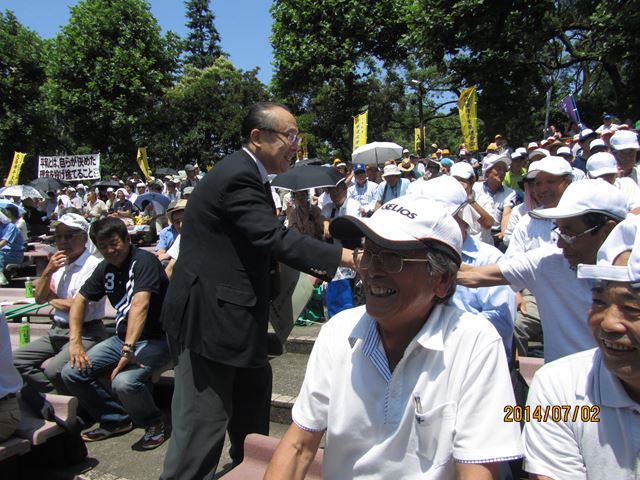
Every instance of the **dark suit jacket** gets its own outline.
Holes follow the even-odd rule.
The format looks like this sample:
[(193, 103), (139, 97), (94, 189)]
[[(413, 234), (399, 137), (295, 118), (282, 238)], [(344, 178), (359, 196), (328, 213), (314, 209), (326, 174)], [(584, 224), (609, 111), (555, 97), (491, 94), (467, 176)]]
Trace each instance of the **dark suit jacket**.
[(324, 243), (283, 227), (276, 216), (254, 160), (242, 150), (224, 158), (198, 184), (189, 199), (185, 214), (179, 255), (163, 305), (162, 322), (166, 332), (184, 346), (206, 358), (224, 364), (241, 367), (257, 367), (267, 364), (267, 333), (270, 290), (269, 273), (272, 257), (298, 270), (329, 280), (337, 269), (341, 254), (341, 247)]

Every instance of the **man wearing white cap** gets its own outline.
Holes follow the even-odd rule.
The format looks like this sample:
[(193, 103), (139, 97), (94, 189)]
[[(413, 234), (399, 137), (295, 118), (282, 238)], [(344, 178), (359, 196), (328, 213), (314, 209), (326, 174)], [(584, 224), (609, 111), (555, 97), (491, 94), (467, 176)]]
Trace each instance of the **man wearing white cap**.
[(146, 191), (146, 185), (142, 182), (140, 182), (135, 185), (136, 188), (135, 192), (132, 192), (129, 197), (129, 201), (134, 205), (136, 200), (138, 196), (144, 194)]
[(586, 174), (581, 170), (573, 166), (574, 157), (571, 149), (567, 146), (561, 146), (556, 151), (556, 155), (563, 158), (572, 165), (573, 181), (583, 180), (583, 179), (587, 178)]
[[(74, 298), (84, 283), (91, 275), (100, 261), (87, 250), (89, 223), (79, 214), (67, 213), (62, 215), (55, 225), (55, 237), (57, 250), (50, 258), (35, 288), (35, 301), (40, 304), (48, 302), (54, 308), (52, 326), (47, 335), (41, 337), (14, 351), (13, 357), (14, 363), (26, 385), (42, 393), (51, 392), (55, 389), (60, 393), (67, 393), (60, 375), (64, 366), (69, 360), (69, 311)], [(86, 351), (108, 336), (102, 320), (105, 313), (105, 299), (96, 302), (90, 302), (86, 311), (82, 326), (82, 342)], [(44, 368), (41, 367), (45, 360), (49, 360)]]
[[(497, 263), (504, 256), (497, 248), (480, 241), (475, 236), (476, 219), (477, 215), (468, 201), (467, 194), (459, 181), (449, 176), (441, 176), (429, 182), (429, 189), (425, 191), (424, 196), (442, 205), (454, 218), (460, 227), (463, 239), (462, 250), (462, 264), (477, 266)], [(507, 357), (511, 359), (511, 348), (513, 340), (515, 311), (515, 295), (509, 286), (497, 286), (471, 289), (463, 286), (457, 286), (455, 293), (448, 303), (464, 311), (482, 316), (494, 326), (502, 338)]]
[(302, 479), (326, 431), (327, 435), (323, 476), (327, 478), (461, 478), (488, 479), (497, 477), (500, 462), (521, 457), (517, 424), (503, 422), (504, 406), (513, 404), (514, 399), (500, 337), (488, 323), (475, 316), (445, 304), (455, 290), (455, 274), (460, 263), (462, 239), (458, 225), (442, 206), (422, 197), (405, 196), (384, 205), (369, 218), (341, 217), (332, 222), (331, 233), (338, 239), (365, 237), (364, 248), (354, 251), (354, 260), (364, 283), (366, 305), (341, 312), (323, 326), (310, 357), (304, 382), (292, 412), (293, 423), (282, 439), (268, 467), (265, 479)]
[(618, 130), (610, 139), (610, 145), (613, 153), (617, 160), (620, 172), (620, 176), (625, 177), (631, 177), (640, 187), (640, 167), (636, 165), (637, 153), (640, 148), (637, 135), (634, 131), (626, 130)]
[[(525, 178), (534, 180), (532, 184), (534, 195), (539, 204), (539, 209), (551, 208), (556, 207), (565, 190), (571, 183), (573, 178), (571, 165), (561, 157), (550, 156), (531, 163)], [(509, 242), (509, 246), (506, 252), (507, 256), (513, 256), (539, 247), (545, 244), (554, 244), (558, 238), (552, 232), (554, 225), (552, 220), (533, 216), (530, 211), (529, 215), (524, 215), (515, 227)]]
[(630, 212), (634, 214), (640, 214), (640, 187), (629, 177), (618, 177), (619, 170), (618, 165), (614, 156), (607, 152), (600, 152), (592, 155), (587, 162), (587, 168), (590, 178), (600, 178), (620, 189), (627, 199), (627, 205)]
[(632, 216), (615, 227), (598, 252), (596, 265), (578, 265), (578, 277), (595, 283), (592, 290), (593, 300), (587, 316), (589, 327), (598, 347), (572, 355), (541, 368), (536, 374), (529, 393), (526, 410), (537, 417), (526, 423), (524, 429), (525, 457), (524, 468), (536, 479), (604, 479), (629, 480), (638, 478), (639, 469), (638, 458), (640, 423), (640, 297), (637, 287), (640, 281), (640, 218)]
[(592, 130), (587, 128), (582, 130), (579, 135), (578, 138), (579, 149), (577, 150), (573, 164), (577, 168), (581, 170), (586, 174), (586, 162), (591, 154), (589, 145), (592, 140), (597, 138), (597, 134)]
[(401, 172), (395, 164), (385, 166), (382, 175), (383, 181), (379, 184), (376, 195), (376, 204), (375, 209), (378, 209), (383, 204), (389, 201), (405, 195), (411, 182), (407, 179), (401, 177)]
[(503, 185), (514, 190), (521, 190), (518, 183), (524, 176), (527, 172), (526, 168), (524, 168), (528, 154), (518, 149), (511, 154), (511, 164), (509, 170), (505, 173), (505, 177), (503, 181)]
[(484, 181), (474, 184), (473, 189), (474, 199), (489, 213), (493, 216), (494, 223), (490, 229), (483, 229), (481, 233), (481, 240), (492, 245), (501, 241), (502, 235), (502, 222), (505, 209), (513, 207), (509, 204), (515, 200), (515, 193), (513, 189), (503, 186), (503, 182), (505, 177), (506, 172), (511, 163), (510, 157), (493, 154), (487, 154), (482, 162), (482, 172)]
[(536, 297), (544, 334), (544, 357), (547, 362), (593, 347), (594, 342), (586, 326), (584, 319), (591, 300), (591, 283), (576, 278), (575, 269), (579, 263), (595, 263), (597, 251), (616, 224), (625, 218), (628, 212), (624, 195), (616, 188), (601, 180), (584, 180), (570, 184), (565, 191), (557, 207), (529, 212), (533, 216), (554, 219), (557, 226), (555, 232), (559, 237), (556, 245), (546, 245), (503, 260), (494, 265), (484, 266), (461, 271), (458, 276), (459, 284), (471, 287), (510, 284), (516, 292), (526, 287)]

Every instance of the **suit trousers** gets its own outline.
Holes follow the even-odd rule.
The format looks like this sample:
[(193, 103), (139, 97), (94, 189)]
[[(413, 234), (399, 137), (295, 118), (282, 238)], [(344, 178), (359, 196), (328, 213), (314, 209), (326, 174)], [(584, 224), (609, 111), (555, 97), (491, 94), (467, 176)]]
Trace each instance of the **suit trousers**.
[(230, 453), (234, 464), (242, 463), (244, 439), (250, 433), (269, 434), (269, 428), (272, 375), (271, 366), (267, 364), (260, 368), (239, 368), (215, 362), (177, 344), (175, 340), (169, 338), (171, 352), (176, 359), (174, 392), (172, 402), (172, 432), (161, 480), (213, 479), (224, 446), (225, 434), (228, 429), (231, 445)]

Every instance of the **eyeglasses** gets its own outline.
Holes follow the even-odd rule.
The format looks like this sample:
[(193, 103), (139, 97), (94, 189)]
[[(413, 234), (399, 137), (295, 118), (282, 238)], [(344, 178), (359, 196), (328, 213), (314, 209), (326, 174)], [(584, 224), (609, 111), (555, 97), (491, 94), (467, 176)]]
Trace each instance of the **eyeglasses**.
[(403, 267), (404, 262), (429, 262), (426, 258), (420, 259), (406, 258), (397, 253), (387, 252), (373, 253), (367, 250), (358, 248), (353, 251), (353, 258), (356, 269), (361, 270), (366, 270), (372, 267), (374, 260), (377, 259), (379, 268), (388, 273), (392, 274), (401, 272)]
[(273, 129), (267, 128), (261, 128), (260, 130), (269, 132), (282, 135), (286, 137), (289, 143), (293, 144), (298, 145), (302, 142), (302, 138), (298, 133), (290, 132), (281, 132)]
[(587, 229), (581, 233), (574, 235), (569, 235), (561, 232), (559, 227), (554, 227), (553, 232), (555, 233), (566, 243), (570, 245), (574, 243), (577, 239), (587, 234), (595, 231), (601, 227), (601, 225), (597, 225)]
[(56, 242), (65, 241), (69, 241), (76, 237), (83, 235), (83, 233), (74, 233), (70, 234), (58, 234), (54, 235), (54, 238)]

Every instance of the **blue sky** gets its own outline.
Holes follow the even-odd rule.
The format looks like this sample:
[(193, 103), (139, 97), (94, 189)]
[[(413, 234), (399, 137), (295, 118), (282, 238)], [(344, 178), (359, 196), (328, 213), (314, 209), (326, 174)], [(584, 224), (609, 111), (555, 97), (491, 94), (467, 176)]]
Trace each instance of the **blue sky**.
[[(272, 75), (272, 49), (268, 39), (271, 33), (272, 20), (269, 10), (272, 2), (265, 0), (212, 0), (209, 5), (215, 15), (215, 25), (221, 37), (221, 46), (238, 69), (249, 70), (260, 66), (258, 77), (264, 84), (270, 82)], [(67, 23), (69, 18), (69, 7), (79, 2), (72, 0), (0, 0), (0, 10), (12, 10), (22, 24), (46, 38), (54, 37), (61, 26)], [(170, 30), (184, 37), (187, 30), (185, 26), (184, 4), (183, 0), (149, 0), (151, 10), (164, 32)]]

